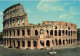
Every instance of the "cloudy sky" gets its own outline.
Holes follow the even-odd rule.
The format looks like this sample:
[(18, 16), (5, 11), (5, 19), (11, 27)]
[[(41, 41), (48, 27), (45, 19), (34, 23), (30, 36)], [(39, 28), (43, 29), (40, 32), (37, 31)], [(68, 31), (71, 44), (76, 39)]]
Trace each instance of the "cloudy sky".
[(21, 3), (23, 6), (28, 15), (28, 19), (29, 23), (38, 24), (36, 23), (41, 23), (43, 21), (62, 21), (69, 22), (73, 23), (77, 25), (77, 28), (80, 28), (80, 0), (68, 0), (70, 1), (66, 0), (53, 0), (55, 1), (51, 0), (33, 0), (35, 1), (31, 0), (22, 0), (24, 1), (20, 0), (5, 0), (7, 1), (3, 0), (2, 1), (0, 0), (0, 31), (2, 31), (3, 27), (3, 23), (2, 25), (3, 19), (3, 11), (10, 6), (16, 4), (17, 3)]

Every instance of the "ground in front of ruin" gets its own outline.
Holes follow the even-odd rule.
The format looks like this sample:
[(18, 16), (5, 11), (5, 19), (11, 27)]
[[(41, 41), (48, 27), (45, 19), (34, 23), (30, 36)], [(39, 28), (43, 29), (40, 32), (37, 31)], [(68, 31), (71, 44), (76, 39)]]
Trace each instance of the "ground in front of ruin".
[[(13, 48), (4, 48), (0, 46), (0, 56), (52, 56), (52, 55), (49, 54), (50, 51), (56, 51), (58, 53), (53, 56), (56, 56), (80, 56), (80, 47), (79, 47), (75, 49), (76, 48), (65, 49), (51, 50), (43, 50), (45, 49), (39, 50), (25, 50)], [(80, 45), (80, 44), (79, 43), (79, 45)]]

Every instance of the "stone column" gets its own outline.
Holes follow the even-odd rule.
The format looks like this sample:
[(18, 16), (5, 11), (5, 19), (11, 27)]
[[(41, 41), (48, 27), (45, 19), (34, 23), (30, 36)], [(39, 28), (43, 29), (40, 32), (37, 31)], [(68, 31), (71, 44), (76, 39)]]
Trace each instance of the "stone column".
[(17, 29), (15, 29), (15, 38), (17, 38)]
[(37, 41), (38, 45), (37, 43), (37, 48), (41, 49), (39, 48), (41, 48), (40, 40)]
[(18, 43), (16, 39), (15, 40), (15, 47), (18, 47)]
[(24, 22), (26, 26), (27, 25), (29, 24), (28, 21), (27, 16), (26, 18), (26, 15), (24, 19), (26, 21)]
[(27, 40), (25, 38), (25, 48), (27, 48), (27, 44), (28, 46), (27, 41)]
[(11, 47), (13, 47), (13, 40), (11, 40)]
[(31, 40), (31, 49), (35, 48), (33, 46), (33, 40)]
[(22, 40), (19, 40), (20, 44), (20, 48), (22, 48)]
[(20, 29), (20, 37), (22, 37), (22, 29)]
[(61, 39), (61, 45), (63, 45), (63, 39)]
[(27, 29), (25, 27), (25, 36), (27, 36)]
[(51, 39), (50, 41), (50, 47), (52, 47), (53, 46), (52, 41)]

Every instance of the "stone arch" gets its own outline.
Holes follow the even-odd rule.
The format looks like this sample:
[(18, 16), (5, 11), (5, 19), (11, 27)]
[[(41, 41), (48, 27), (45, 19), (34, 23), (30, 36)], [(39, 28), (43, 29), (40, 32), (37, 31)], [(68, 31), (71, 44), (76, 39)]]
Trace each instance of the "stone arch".
[(20, 48), (20, 43), (21, 42), (17, 41), (18, 45), (17, 48)]
[(27, 33), (27, 35), (30, 35), (30, 30), (28, 28)]
[(55, 39), (56, 44), (57, 46), (57, 39)]
[(22, 23), (26, 22), (24, 21), (26, 20), (22, 19)]
[(50, 46), (50, 41), (48, 39), (46, 42), (46, 46)]
[(42, 28), (40, 31), (40, 34), (44, 34), (44, 30)]
[(35, 35), (38, 35), (38, 30), (35, 30)]
[(72, 43), (72, 38), (71, 40), (71, 45)]
[(65, 45), (65, 40), (63, 40), (63, 45)]
[(57, 30), (55, 30), (55, 36), (57, 36)]
[(67, 34), (67, 29), (66, 31), (66, 36)]
[(21, 35), (20, 34), (20, 30), (17, 30), (17, 36)]
[(66, 38), (66, 45), (68, 45), (68, 40)]
[(61, 30), (59, 30), (59, 36), (61, 36)]
[(36, 47), (37, 47), (37, 41), (33, 41), (33, 46)]
[(61, 45), (61, 39), (59, 39), (59, 45)]
[(26, 35), (25, 34), (25, 30), (23, 28), (22, 32), (22, 36)]
[(69, 32), (69, 37), (70, 35), (70, 30)]
[(41, 46), (44, 46), (44, 41), (41, 40), (40, 42)]
[(72, 30), (71, 32), (71, 37), (72, 35)]
[(15, 47), (15, 41), (13, 41), (14, 49)]
[(64, 30), (62, 30), (63, 36), (64, 34)]
[(55, 26), (55, 29), (57, 29), (57, 26)]
[(31, 47), (31, 43), (32, 42), (28, 41), (28, 47)]
[(50, 30), (50, 35), (53, 35), (53, 30)]
[(26, 42), (22, 41), (22, 47), (25, 47), (25, 43)]
[(46, 31), (49, 36), (49, 31), (47, 29)]
[(69, 45), (70, 43), (70, 38), (69, 40)]

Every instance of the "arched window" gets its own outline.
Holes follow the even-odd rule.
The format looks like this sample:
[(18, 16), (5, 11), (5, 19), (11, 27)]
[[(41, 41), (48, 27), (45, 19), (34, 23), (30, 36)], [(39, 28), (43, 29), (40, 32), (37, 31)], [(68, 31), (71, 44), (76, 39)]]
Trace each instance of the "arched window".
[(18, 20), (18, 24), (20, 24), (20, 20)]
[(61, 30), (59, 30), (59, 36), (61, 36)]
[(69, 37), (70, 35), (70, 30), (69, 32)]
[(44, 46), (44, 41), (41, 40), (40, 42), (41, 46)]
[(64, 34), (64, 30), (62, 30), (63, 36)]
[(66, 36), (67, 34), (67, 29), (66, 31)]
[(46, 46), (50, 46), (50, 41), (48, 39), (46, 42)]
[(71, 37), (72, 35), (72, 30), (71, 32)]
[(30, 35), (30, 30), (28, 28), (27, 33), (27, 35)]
[(57, 39), (55, 39), (56, 44), (57, 46)]
[(24, 21), (26, 20), (22, 19), (22, 23), (26, 22)]
[(59, 45), (61, 45), (61, 39), (59, 39)]
[(57, 29), (57, 26), (55, 26), (55, 29)]
[(40, 34), (44, 34), (44, 30), (42, 28), (40, 31)]
[(25, 30), (22, 30), (22, 36), (26, 35), (25, 34)]
[(17, 35), (19, 36), (20, 35), (20, 31), (18, 29), (17, 31)]
[(38, 31), (36, 29), (35, 31), (35, 35), (38, 35)]
[(25, 43), (26, 42), (22, 41), (22, 47), (25, 47)]
[(65, 45), (65, 40), (63, 40), (63, 45)]
[(50, 33), (50, 35), (53, 35), (53, 30), (51, 30)]
[(34, 47), (37, 47), (37, 43), (38, 42), (34, 41), (33, 42)]
[(57, 36), (57, 30), (55, 30), (55, 36)]
[(28, 42), (28, 47), (32, 46), (31, 45), (31, 42), (29, 40)]
[(48, 35), (49, 35), (49, 31), (47, 30), (46, 30)]

